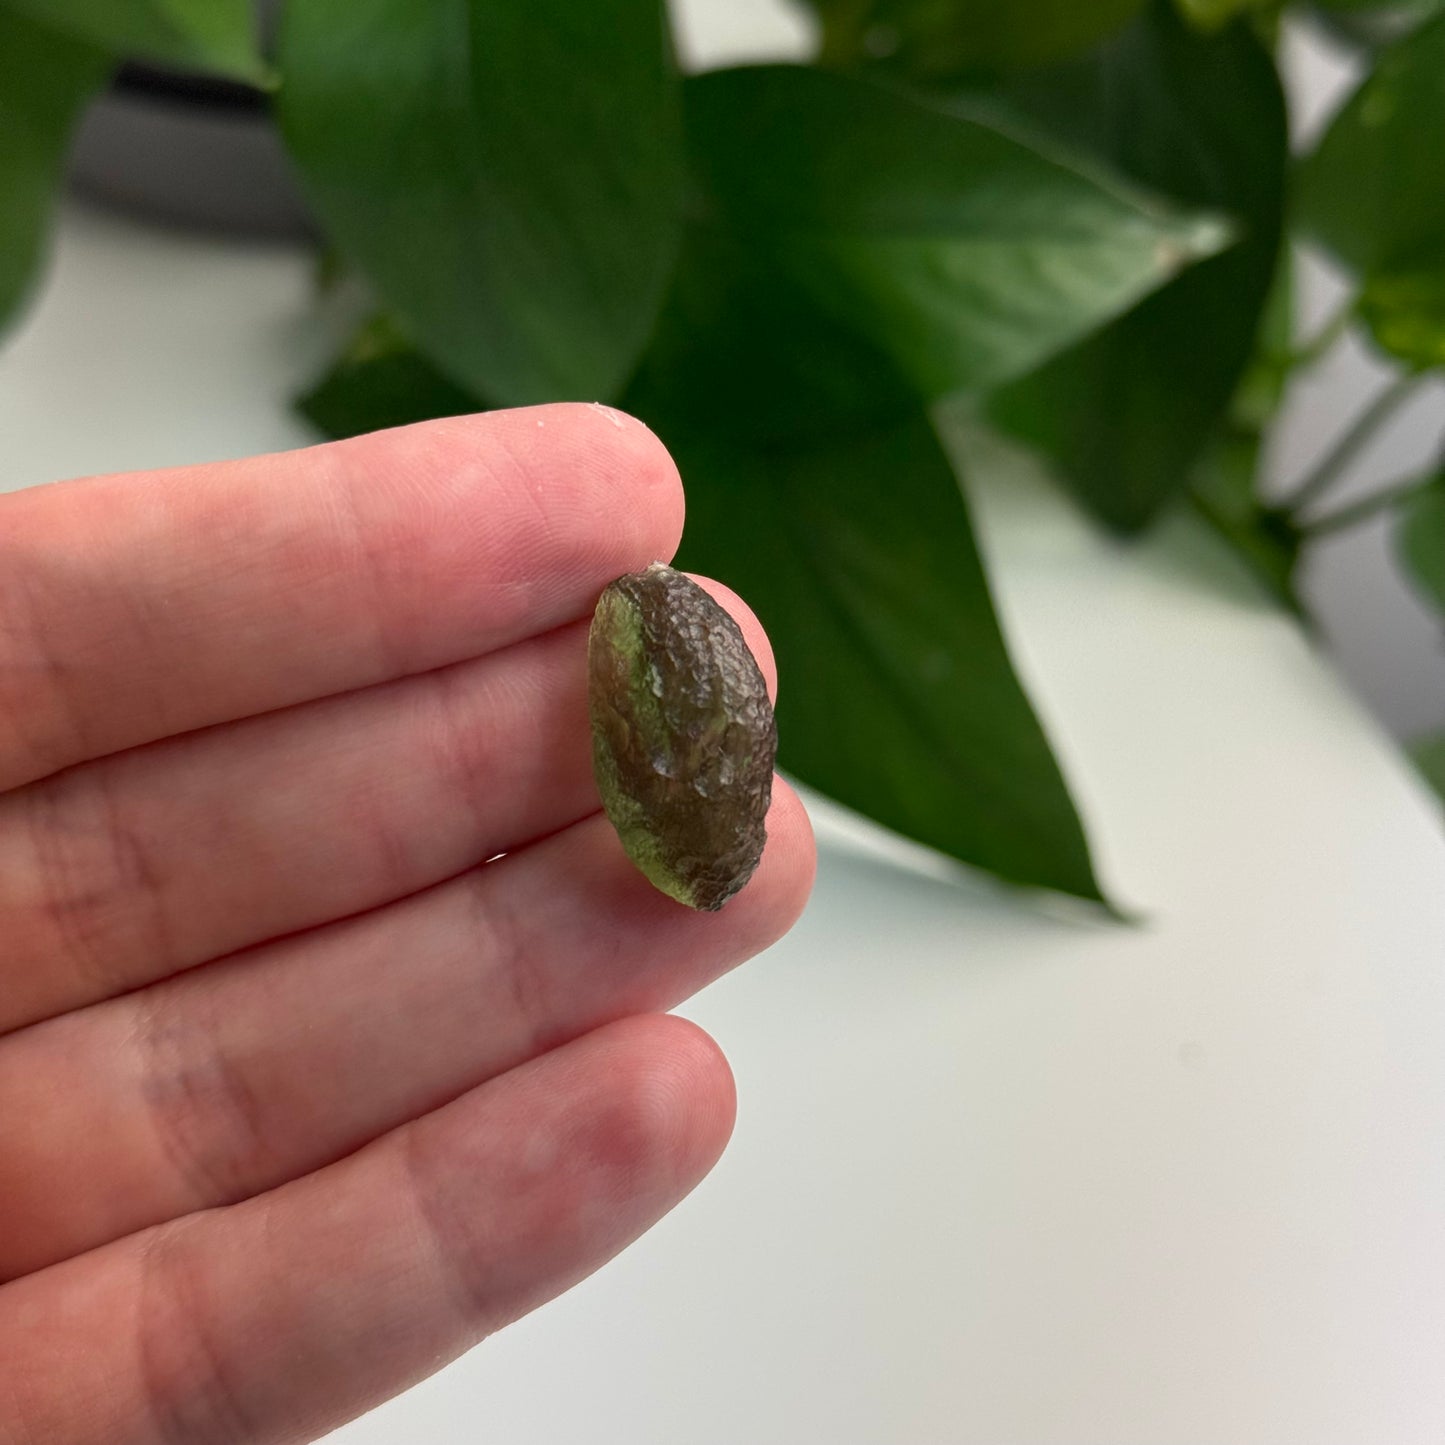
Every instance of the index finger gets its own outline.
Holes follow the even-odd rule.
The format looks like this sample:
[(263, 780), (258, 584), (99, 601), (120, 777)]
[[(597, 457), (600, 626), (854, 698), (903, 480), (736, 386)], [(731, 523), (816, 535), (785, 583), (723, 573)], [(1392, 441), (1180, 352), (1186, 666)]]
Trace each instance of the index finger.
[(436, 421), (290, 453), (183, 469), (81, 480), (0, 496), (0, 790), (13, 787), (76, 763), (176, 734), (435, 668), (487, 652), (583, 616), (611, 578), (673, 554), (682, 528), (682, 494), (675, 468), (659, 440), (641, 423), (600, 406), (556, 405)]

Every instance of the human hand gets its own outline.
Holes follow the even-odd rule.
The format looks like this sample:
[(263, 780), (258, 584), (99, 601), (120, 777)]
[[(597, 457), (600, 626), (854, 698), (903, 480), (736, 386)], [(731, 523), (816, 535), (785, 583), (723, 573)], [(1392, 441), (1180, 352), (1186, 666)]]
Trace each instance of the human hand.
[[(802, 908), (812, 877), (812, 838), (797, 798), (777, 785), (762, 866), (720, 914), (695, 914), (659, 894), (635, 871), (597, 808), (584, 694), (587, 616), (605, 582), (674, 551), (683, 516), (673, 464), (645, 426), (596, 407), (558, 406), (444, 421), (271, 458), (30, 488), (0, 501), (0, 1445), (307, 1441), (376, 1404), (597, 1268), (674, 1205), (711, 1168), (732, 1127), (732, 1080), (716, 1046), (691, 1024), (658, 1014), (783, 933)], [(767, 673), (771, 658), (756, 622), (725, 589), (711, 588), (736, 615)]]

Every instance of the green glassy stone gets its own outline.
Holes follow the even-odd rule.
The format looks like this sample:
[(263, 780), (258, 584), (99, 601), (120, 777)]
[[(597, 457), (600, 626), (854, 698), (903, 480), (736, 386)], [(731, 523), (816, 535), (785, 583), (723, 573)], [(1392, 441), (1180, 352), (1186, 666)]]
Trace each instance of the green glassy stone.
[(630, 858), (659, 891), (692, 908), (714, 912), (745, 885), (762, 855), (777, 742), (776, 725), (763, 677), (735, 621), (700, 587), (683, 574), (661, 563), (611, 582), (599, 598), (589, 637), (589, 696), (595, 774), (604, 807)]

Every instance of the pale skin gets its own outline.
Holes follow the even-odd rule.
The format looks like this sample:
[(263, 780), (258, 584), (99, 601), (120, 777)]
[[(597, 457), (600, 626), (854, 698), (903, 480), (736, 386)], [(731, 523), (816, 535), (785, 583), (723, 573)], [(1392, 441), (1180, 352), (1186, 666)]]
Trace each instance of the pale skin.
[[(696, 1027), (662, 1013), (783, 934), (801, 911), (813, 878), (812, 834), (795, 795), (778, 782), (758, 874), (719, 914), (695, 914), (657, 893), (632, 868), (601, 814), (590, 770), (584, 685), (586, 618), (611, 578), (672, 555), (683, 526), (682, 486), (664, 448), (641, 423), (585, 406), (555, 406), (444, 421), (270, 458), (48, 485), (0, 497), (0, 1445), (256, 1445), (311, 1440), (404, 1388), (599, 1267), (679, 1201), (713, 1166), (733, 1127), (734, 1083), (717, 1046)], [(707, 584), (738, 620), (770, 680), (772, 657), (755, 618), (726, 588)]]

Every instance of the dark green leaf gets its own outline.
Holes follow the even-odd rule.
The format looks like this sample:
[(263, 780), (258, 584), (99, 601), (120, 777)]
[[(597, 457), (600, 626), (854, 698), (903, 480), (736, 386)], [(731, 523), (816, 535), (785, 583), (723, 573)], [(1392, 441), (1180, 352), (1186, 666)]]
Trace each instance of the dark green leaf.
[(1098, 899), (1082, 828), (1054, 759), (1009, 662), (957, 481), (926, 414), (879, 357), (868, 353), (749, 253), (724, 239), (704, 238), (684, 272), (680, 301), (625, 404), (659, 430), (686, 478), (689, 510), (682, 562), (737, 585), (768, 625), (784, 677), (778, 710), (782, 765), (796, 776), (891, 828), (1008, 879)]
[(824, 60), (838, 64), (869, 57), (884, 58), (917, 76), (930, 77), (1032, 66), (1057, 61), (1084, 50), (1128, 21), (1143, 0), (940, 0), (807, 0), (819, 12), (824, 28)]
[(17, 14), (0, 8), (0, 328), (9, 320), (30, 289), (40, 257), (72, 127), (87, 100), (103, 82), (112, 63), (104, 53), (35, 24)]
[(1435, 791), (1445, 800), (1445, 731), (1414, 740), (1410, 747), (1410, 753), (1420, 772)]
[(1234, 19), (1253, 11), (1274, 8), (1280, 0), (1174, 0), (1181, 16), (1197, 29), (1207, 33), (1212, 33), (1221, 29)]
[(682, 163), (676, 77), (660, 0), (611, 0), (602, 6), (580, 6), (565, 0), (290, 0), (282, 35), (282, 127), (310, 194), (339, 247), (367, 274), (384, 302), (453, 380), (501, 404), (610, 396), (624, 384), (645, 344), (668, 280), (680, 224)]
[(774, 65), (711, 73), (689, 83), (686, 108), (694, 156), (718, 212), (787, 271), (829, 313), (882, 348), (926, 396), (991, 385), (1022, 372), (1128, 306), (1194, 259), (1219, 248), (1227, 235), (1219, 222), (1195, 213), (1184, 215), (1106, 186), (979, 121), (951, 114), (865, 80), (796, 67)]
[(1126, 533), (1143, 527), (1184, 488), (1247, 366), (1280, 250), (1287, 143), (1285, 107), (1274, 65), (1250, 29), (1240, 24), (1214, 37), (1193, 34), (1160, 2), (1146, 17), (1084, 64), (1045, 78), (1018, 98), (1061, 135), (1088, 146), (1138, 181), (1183, 203), (1218, 207), (1241, 220), (1244, 239), (1228, 252), (1191, 269), (1114, 324), (993, 399), (994, 422), (1047, 453), (1084, 504), (1106, 524)]
[(1445, 13), (1384, 50), (1373, 72), (1340, 110), (1314, 153), (1300, 167), (1297, 201), (1302, 224), (1360, 277), (1363, 289), (1362, 312), (1380, 346), (1412, 365), (1431, 365), (1445, 355), (1445, 166), (1440, 158), (1445, 128), (1445, 17)]
[(1403, 269), (1376, 275), (1367, 280), (1358, 300), (1358, 311), (1380, 348), (1412, 369), (1427, 369), (1445, 365), (1445, 256), (1439, 264), (1413, 269)]
[(747, 451), (720, 434), (707, 437), (663, 431), (688, 478), (690, 516), (683, 564), (725, 578), (745, 592), (768, 626), (788, 683), (780, 699), (781, 761), (794, 775), (893, 829), (1008, 879), (1098, 898), (1081, 828), (1057, 766), (1009, 663), (955, 478), (922, 411), (909, 420), (806, 448)]
[(481, 409), (481, 403), (445, 377), (387, 320), (378, 317), (361, 330), (327, 374), (312, 389), (296, 400), (297, 409), (323, 433), (335, 439)]
[(1413, 493), (1403, 502), (1397, 515), (1396, 545), (1402, 564), (1419, 592), (1445, 616), (1445, 474), (1429, 485)]
[(5, 4), (56, 30), (109, 51), (120, 58), (141, 59), (173, 67), (220, 73), (260, 84), (269, 75), (256, 46), (256, 12), (253, 0), (5, 0)]
[(810, 443), (842, 431), (856, 431), (891, 422), (917, 409), (918, 395), (875, 348), (841, 323), (822, 314), (798, 285), (747, 239), (725, 229), (693, 227), (660, 327), (644, 363), (647, 401), (679, 429), (701, 433), (722, 432), (751, 447)]

